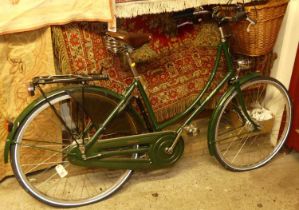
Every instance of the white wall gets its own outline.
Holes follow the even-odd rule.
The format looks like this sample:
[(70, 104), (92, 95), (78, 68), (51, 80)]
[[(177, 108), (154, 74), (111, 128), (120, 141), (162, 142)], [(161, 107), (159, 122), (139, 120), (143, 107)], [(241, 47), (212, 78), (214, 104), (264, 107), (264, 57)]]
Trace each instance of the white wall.
[(288, 88), (289, 86), (293, 68), (296, 55), (299, 38), (299, 0), (290, 0), (286, 14), (284, 18), (278, 38), (276, 44), (274, 48), (274, 52), (278, 53), (278, 58), (275, 62), (272, 70), (271, 75), (276, 78), (280, 81)]

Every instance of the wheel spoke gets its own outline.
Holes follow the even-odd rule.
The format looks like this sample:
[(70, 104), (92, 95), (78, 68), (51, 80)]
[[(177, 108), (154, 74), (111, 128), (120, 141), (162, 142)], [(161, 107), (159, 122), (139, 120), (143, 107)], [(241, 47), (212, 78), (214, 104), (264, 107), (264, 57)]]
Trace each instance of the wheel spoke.
[[(273, 79), (261, 78), (246, 83), (241, 86), (241, 90), (244, 95), (245, 106), (250, 116), (260, 127), (257, 131), (245, 122), (242, 114), (239, 113), (235, 98), (237, 95), (236, 91), (225, 101), (219, 114), (216, 125), (215, 138), (215, 145), (216, 156), (224, 166), (232, 170), (243, 171), (250, 170), (261, 166), (269, 162), (282, 146), (286, 139), (290, 126), (291, 106), (289, 97), (283, 87)], [(272, 118), (263, 119), (262, 115), (265, 111), (272, 114)], [(230, 114), (234, 112), (237, 117), (233, 118)], [(256, 114), (251, 116), (252, 112)]]
[[(97, 129), (109, 115), (108, 109), (112, 110), (118, 105), (118, 100), (106, 94), (102, 94), (98, 92), (94, 92), (94, 88), (86, 88), (84, 95), (87, 107), (83, 109), (80, 103), (81, 89), (73, 90), (70, 96), (68, 92), (52, 97), (48, 101), (41, 99), (38, 106), (33, 109), (23, 122), (19, 125), (14, 145), (12, 145), (12, 162), (14, 171), (18, 180), (27, 191), (36, 198), (50, 205), (62, 207), (74, 207), (83, 205), (101, 200), (109, 196), (122, 186), (129, 177), (132, 171), (124, 169), (120, 170), (112, 170), (97, 168), (90, 168), (72, 164), (69, 160), (68, 153), (77, 148), (77, 144), (85, 144), (93, 135)], [(102, 137), (107, 138), (138, 134), (138, 125), (131, 111), (124, 110), (119, 116), (113, 119), (111, 125), (106, 127)], [(132, 158), (131, 154), (124, 155), (125, 158)], [(136, 154), (133, 158), (139, 158)], [(89, 103), (95, 103), (93, 106)]]

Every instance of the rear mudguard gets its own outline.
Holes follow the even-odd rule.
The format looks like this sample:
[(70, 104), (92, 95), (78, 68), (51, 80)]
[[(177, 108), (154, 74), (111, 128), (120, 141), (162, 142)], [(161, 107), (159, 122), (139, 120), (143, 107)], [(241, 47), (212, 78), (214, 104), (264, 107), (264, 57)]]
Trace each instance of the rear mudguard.
[(250, 73), (236, 81), (235, 85), (231, 85), (227, 91), (223, 94), (215, 108), (210, 119), (208, 129), (208, 146), (210, 155), (214, 155), (215, 154), (215, 150), (213, 146), (215, 143), (215, 134), (214, 132), (218, 115), (219, 115), (219, 113), (223, 107), (225, 102), (236, 90), (236, 85), (241, 85), (253, 79), (255, 79), (261, 76), (260, 73), (255, 72), (251, 72), (253, 73)]
[[(45, 101), (45, 98), (41, 96), (26, 107), (22, 112), (16, 119), (13, 124), (13, 126), (7, 137), (4, 150), (4, 162), (7, 163), (9, 158), (9, 152), (11, 145), (15, 143), (14, 139), (17, 133), (19, 127), (23, 122), (28, 114), (29, 114), (38, 106)], [(89, 89), (90, 91), (97, 92), (116, 100), (117, 101), (122, 100), (123, 96), (103, 87), (91, 86), (87, 86), (89, 87), (85, 87), (85, 89)], [(73, 87), (63, 88), (56, 90), (55, 90), (46, 94), (48, 99), (50, 99), (66, 92), (72, 92), (77, 90), (82, 87), (78, 86)], [(135, 120), (137, 120), (139, 125), (144, 125), (143, 121), (140, 117), (139, 114), (134, 111), (133, 112)]]

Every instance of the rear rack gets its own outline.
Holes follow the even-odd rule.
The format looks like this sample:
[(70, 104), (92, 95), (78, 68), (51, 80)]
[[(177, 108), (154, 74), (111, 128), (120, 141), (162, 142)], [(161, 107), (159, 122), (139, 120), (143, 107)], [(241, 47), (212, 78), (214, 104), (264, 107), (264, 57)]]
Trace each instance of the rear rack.
[(46, 76), (42, 76), (34, 77), (32, 80), (32, 84), (35, 86), (40, 84), (44, 84), (63, 83), (83, 83), (91, 81), (102, 80), (107, 80), (109, 79), (108, 75), (101, 74), (95, 75), (77, 75), (70, 74), (66, 75), (57, 75), (51, 76), (53, 75)]
[(109, 76), (104, 74), (98, 74), (80, 75), (69, 74), (65, 75), (54, 75), (42, 76), (34, 77), (31, 82), (30, 82), (27, 90), (28, 90), (29, 95), (33, 96), (34, 95), (35, 87), (41, 85), (51, 84), (58, 83), (66, 83), (71, 84), (69, 83), (78, 84), (84, 84), (91, 81), (102, 80), (108, 80), (109, 78)]

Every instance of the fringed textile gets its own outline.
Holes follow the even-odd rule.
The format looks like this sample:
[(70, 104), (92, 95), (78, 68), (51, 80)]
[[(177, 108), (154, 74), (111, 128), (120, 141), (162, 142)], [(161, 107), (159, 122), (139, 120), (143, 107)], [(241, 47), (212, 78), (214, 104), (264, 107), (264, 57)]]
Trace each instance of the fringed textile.
[[(134, 17), (139, 15), (148, 14), (154, 14), (167, 12), (171, 12), (183, 10), (189, 8), (198, 7), (203, 5), (212, 4), (226, 4), (229, 2), (231, 3), (242, 2), (242, 0), (231, 0), (233, 1), (227, 0), (116, 0), (116, 16), (119, 17)], [(245, 2), (250, 2), (250, 0), (245, 0)]]

